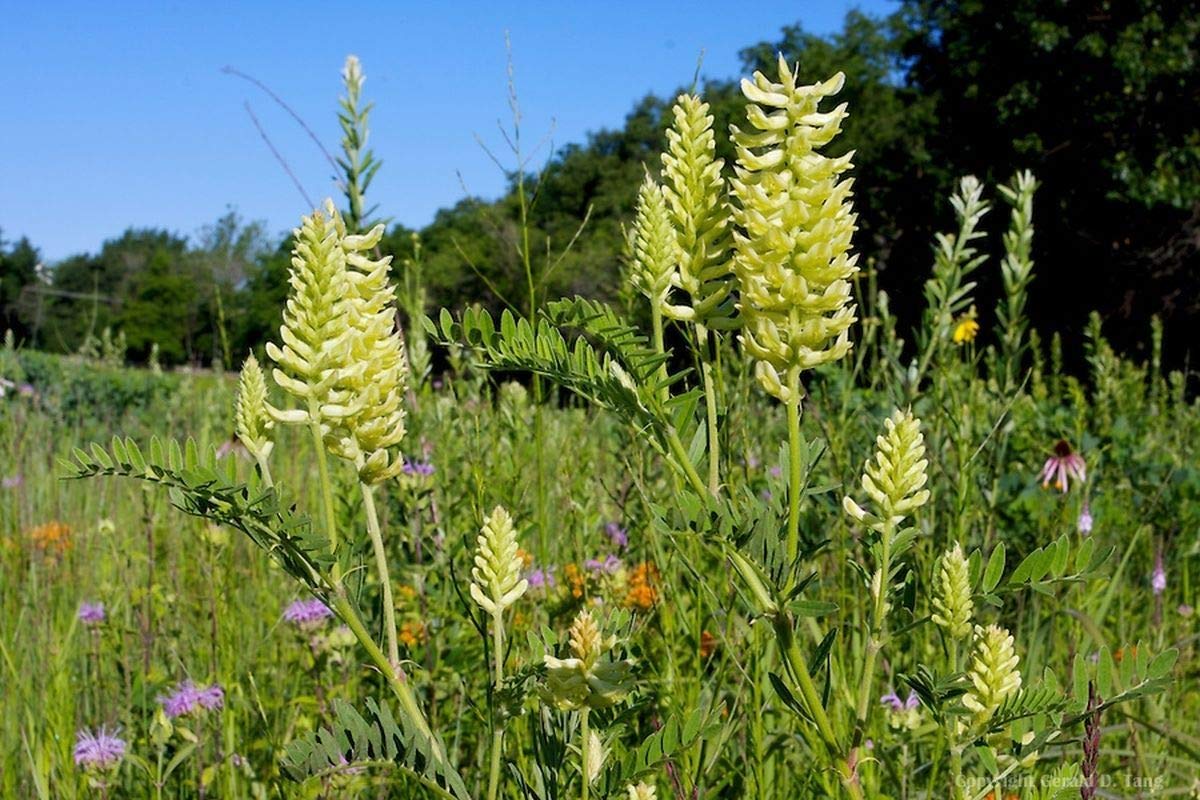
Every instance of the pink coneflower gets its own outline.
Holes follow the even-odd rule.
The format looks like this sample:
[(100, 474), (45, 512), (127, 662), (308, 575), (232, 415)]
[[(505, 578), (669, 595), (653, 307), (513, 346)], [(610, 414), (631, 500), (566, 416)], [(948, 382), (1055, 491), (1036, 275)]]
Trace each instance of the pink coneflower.
[(323, 625), (334, 614), (322, 601), (315, 599), (295, 600), (284, 611), (283, 618), (303, 630), (310, 631)]
[(611, 575), (616, 573), (621, 568), (621, 562), (619, 558), (614, 555), (610, 554), (603, 559), (590, 559), (585, 562), (585, 567), (593, 573), (597, 575), (604, 574)]
[(626, 530), (613, 520), (605, 524), (605, 533), (613, 544), (619, 549), (624, 549), (628, 544), (628, 535)]
[(1085, 500), (1078, 519), (1078, 530), (1081, 535), (1085, 536), (1090, 535), (1092, 530), (1094, 521), (1091, 513), (1089, 503)]
[(1060, 439), (1054, 446), (1054, 455), (1047, 459), (1042, 469), (1040, 476), (1043, 488), (1048, 488), (1052, 481), (1055, 487), (1064, 493), (1069, 490), (1069, 482), (1072, 477), (1081, 482), (1086, 481), (1086, 464), (1082, 456), (1074, 452), (1068, 442)]
[(85, 625), (91, 627), (102, 625), (106, 620), (106, 610), (104, 604), (99, 602), (82, 602), (77, 612), (77, 619)]
[(95, 734), (85, 729), (78, 731), (73, 754), (76, 766), (93, 771), (108, 771), (114, 769), (122, 762), (127, 750), (127, 743), (118, 736), (119, 730), (109, 732), (103, 725)]
[(1162, 554), (1161, 549), (1156, 555), (1154, 570), (1151, 579), (1151, 585), (1153, 593), (1157, 596), (1163, 594), (1167, 586), (1167, 579), (1163, 563)]
[(213, 684), (207, 687), (198, 687), (191, 679), (181, 682), (170, 695), (158, 697), (165, 713), (172, 718), (191, 716), (201, 711), (208, 711), (218, 709), (223, 706), (224, 694), (223, 689), (217, 684)]

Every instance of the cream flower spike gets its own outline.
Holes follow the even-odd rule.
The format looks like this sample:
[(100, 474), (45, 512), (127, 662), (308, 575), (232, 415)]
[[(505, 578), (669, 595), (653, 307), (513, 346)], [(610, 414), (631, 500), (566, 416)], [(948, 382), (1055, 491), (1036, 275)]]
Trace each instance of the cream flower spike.
[(986, 627), (976, 626), (975, 631), (976, 640), (975, 655), (967, 676), (972, 686), (962, 697), (962, 703), (969, 710), (975, 713), (976, 721), (982, 723), (990, 719), (1005, 699), (1019, 690), (1022, 684), (1021, 674), (1017, 668), (1019, 661), (1014, 649), (1014, 640), (1007, 630), (992, 623)]
[(724, 162), (715, 157), (715, 137), (712, 130), (713, 120), (708, 105), (695, 95), (681, 94), (672, 108), (674, 123), (667, 131), (668, 147), (662, 155), (664, 192), (678, 244), (678, 270), (674, 277), (675, 284), (689, 295), (690, 305), (662, 304), (664, 314), (677, 320), (694, 321), (716, 328), (735, 328), (735, 310), (731, 292), (735, 282), (730, 261), (729, 209), (726, 186), (722, 173)]
[(638, 194), (635, 220), (629, 243), (631, 259), (631, 279), (637, 289), (653, 303), (663, 306), (671, 289), (674, 272), (678, 259), (678, 249), (668, 213), (663, 190), (647, 172)]
[(499, 616), (528, 590), (528, 580), (521, 578), (522, 561), (519, 554), (516, 534), (511, 517), (504, 508), (497, 506), (485, 522), (477, 539), (477, 546), (472, 573), (473, 580), (469, 587), (470, 595), (481, 608), (492, 616)]
[(326, 403), (330, 389), (347, 363), (348, 349), (345, 339), (348, 328), (346, 298), (348, 287), (345, 256), (335, 222), (339, 216), (331, 200), (325, 200), (324, 212), (317, 210), (303, 218), (301, 227), (293, 231), (295, 241), (288, 280), (290, 288), (280, 331), (282, 348), (270, 341), (266, 346), (267, 354), (277, 366), (272, 373), (275, 382), (286, 392), (301, 401), (302, 409), (280, 410), (268, 406), (269, 413), (278, 421), (289, 423), (323, 422), (322, 406)]
[(841, 90), (845, 76), (840, 72), (825, 82), (798, 87), (795, 74), (781, 55), (779, 62), (779, 82), (772, 82), (760, 72), (742, 83), (749, 131), (730, 126), (738, 157), (731, 189), (735, 198), (734, 267), (739, 282), (743, 345), (756, 362), (756, 375), (766, 391), (787, 403), (799, 390), (800, 372), (845, 357), (851, 347), (847, 331), (856, 318), (849, 279), (859, 269), (850, 248), (857, 221), (850, 201), (852, 180), (838, 177), (851, 167), (852, 152), (832, 159), (817, 152), (837, 135), (846, 113), (846, 104), (822, 113), (819, 102)]
[(406, 432), (406, 413), (403, 403), (408, 377), (408, 367), (401, 335), (396, 328), (394, 310), (395, 290), (388, 280), (391, 256), (373, 260), (369, 254), (383, 236), (382, 224), (363, 235), (348, 235), (340, 213), (335, 220), (346, 264), (348, 333), (346, 337), (349, 361), (331, 391), (325, 413), (335, 421), (325, 439), (330, 451), (355, 463), (361, 480), (369, 484), (378, 483), (398, 475), (403, 469), (403, 460), (397, 449)]
[(875, 458), (866, 462), (861, 482), (862, 488), (872, 502), (873, 512), (866, 511), (847, 495), (843, 500), (843, 508), (849, 516), (882, 534), (889, 529), (894, 531), (906, 517), (929, 500), (930, 492), (923, 488), (928, 478), (924, 442), (919, 420), (909, 411), (896, 410), (885, 422), (885, 432), (877, 437)]
[(260, 461), (268, 460), (274, 444), (271, 435), (275, 423), (267, 412), (267, 392), (264, 374), (255, 356), (251, 352), (243, 365), (239, 378), (239, 384), (235, 402), (235, 429), (237, 437), (252, 455)]
[(945, 552), (942, 556), (935, 582), (935, 590), (933, 605), (935, 610), (931, 617), (933, 622), (946, 630), (947, 635), (955, 639), (965, 639), (972, 633), (971, 621), (974, 609), (969, 576), (969, 565), (960, 545), (956, 542), (953, 547)]
[(643, 782), (633, 785), (627, 786), (628, 800), (657, 800), (656, 788)]

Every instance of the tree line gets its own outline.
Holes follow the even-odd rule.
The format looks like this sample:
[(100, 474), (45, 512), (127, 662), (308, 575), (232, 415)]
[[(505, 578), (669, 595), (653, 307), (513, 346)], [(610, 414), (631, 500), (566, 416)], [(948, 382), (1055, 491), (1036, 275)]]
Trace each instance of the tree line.
[[(838, 33), (818, 37), (797, 24), (740, 51), (744, 72), (770, 68), (778, 53), (799, 64), (801, 77), (811, 82), (843, 70), (850, 115), (837, 147), (855, 151), (856, 246), (905, 322), (913, 322), (930, 265), (933, 235), (952, 226), (948, 197), (957, 178), (974, 173), (993, 189), (1020, 169), (1031, 169), (1040, 181), (1034, 212), (1036, 277), (1030, 297), (1031, 322), (1043, 333), (1078, 338), (1090, 309), (1100, 310), (1112, 339), (1126, 350), (1142, 345), (1152, 314), (1166, 324), (1168, 357), (1178, 362), (1200, 332), (1200, 303), (1196, 291), (1200, 241), (1200, 8), (1191, 3), (1136, 0), (983, 3), (978, 0), (905, 0), (886, 18), (851, 11)], [(99, 253), (76, 255), (41, 270), (34, 243), (0, 241), (0, 324), (34, 348), (70, 352), (106, 327), (124, 332), (130, 358), (147, 360), (154, 345), (163, 364), (226, 362), (274, 335), (285, 295), (289, 243), (230, 212), (191, 240), (163, 230), (130, 230), (104, 243)], [(498, 199), (465, 198), (418, 232), (393, 224), (381, 245), (402, 270), (419, 261), (428, 309), (476, 303), (526, 309), (525, 224), (544, 297), (579, 294), (611, 301), (623, 298), (623, 225), (632, 218), (636, 191), (645, 169), (657, 169), (673, 94), (638, 99), (621, 126), (594, 132), (583, 142), (564, 146), (534, 174), (510, 174), (510, 189)], [(744, 102), (733, 77), (697, 85), (722, 131), (742, 114)], [(980, 271), (979, 308), (990, 308), (999, 286), (998, 261)], [(993, 234), (1003, 228), (1005, 214), (995, 211), (985, 223)], [(733, 162), (727, 139), (720, 136), (718, 155)]]

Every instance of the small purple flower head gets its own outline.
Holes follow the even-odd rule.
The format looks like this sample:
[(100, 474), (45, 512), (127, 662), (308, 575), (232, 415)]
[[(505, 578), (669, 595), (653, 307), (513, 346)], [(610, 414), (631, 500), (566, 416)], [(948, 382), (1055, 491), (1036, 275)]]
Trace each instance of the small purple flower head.
[(752, 453), (747, 455), (745, 462), (747, 468), (752, 470), (757, 469), (760, 465), (760, 461), (756, 454)]
[(905, 702), (893, 691), (892, 691), (882, 696), (880, 700), (881, 704), (888, 706), (894, 711), (900, 711), (905, 709)]
[(1090, 534), (1092, 530), (1094, 521), (1090, 509), (1089, 503), (1085, 500), (1080, 514), (1078, 520), (1078, 530), (1081, 535), (1086, 536)]
[(1190, 618), (1194, 612), (1193, 606), (1186, 604), (1180, 604), (1177, 609), (1178, 614), (1186, 618)]
[(1155, 567), (1151, 579), (1151, 585), (1153, 592), (1156, 596), (1163, 594), (1167, 587), (1167, 579), (1163, 563), (1162, 554), (1161, 550), (1156, 554)]
[(173, 718), (191, 716), (201, 711), (208, 711), (223, 707), (224, 694), (223, 689), (217, 684), (213, 684), (207, 687), (197, 687), (191, 679), (182, 681), (171, 694), (166, 696), (160, 696), (158, 699), (168, 717)]
[(556, 582), (552, 570), (548, 569), (537, 568), (528, 573), (526, 578), (530, 587), (535, 589), (552, 588), (556, 585)]
[(324, 622), (333, 616), (332, 611), (321, 601), (317, 599), (295, 600), (284, 611), (283, 618), (304, 631), (310, 631), (322, 626)]
[(605, 533), (616, 548), (621, 549), (627, 548), (628, 543), (628, 535), (626, 530), (613, 520), (605, 524)]
[(405, 460), (402, 468), (403, 474), (410, 476), (423, 477), (427, 477), (432, 476), (435, 472), (435, 468), (431, 462), (421, 460), (415, 461)]
[(918, 695), (911, 689), (909, 694), (905, 701), (904, 706), (904, 710), (911, 710), (919, 707), (920, 703)]
[(127, 748), (126, 742), (118, 736), (119, 730), (109, 731), (102, 726), (95, 734), (85, 729), (78, 731), (73, 753), (75, 765), (86, 770), (102, 772), (114, 769), (121, 763), (125, 756)]
[(77, 613), (78, 620), (85, 625), (91, 627), (102, 625), (106, 620), (106, 610), (104, 604), (100, 602), (82, 602), (79, 607)]
[(770, 467), (769, 472), (770, 476), (774, 478), (779, 478), (782, 474), (782, 468), (777, 465)]
[(0, 480), (0, 485), (4, 490), (9, 490), (17, 488), (23, 485), (23, 480), (22, 475), (17, 474), (6, 476)]
[(621, 561), (617, 556), (610, 554), (603, 559), (590, 559), (585, 562), (585, 567), (595, 575), (614, 575), (621, 567)]

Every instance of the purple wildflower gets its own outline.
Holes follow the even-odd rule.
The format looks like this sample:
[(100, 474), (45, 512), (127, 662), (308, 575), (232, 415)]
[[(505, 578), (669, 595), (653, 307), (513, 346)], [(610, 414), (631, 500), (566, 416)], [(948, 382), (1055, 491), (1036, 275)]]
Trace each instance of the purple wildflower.
[(1094, 521), (1090, 509), (1089, 503), (1085, 500), (1080, 514), (1078, 520), (1078, 530), (1080, 534), (1086, 536), (1090, 534), (1092, 530)]
[(626, 530), (613, 520), (605, 524), (605, 532), (608, 537), (614, 546), (620, 549), (626, 548), (628, 544), (628, 535)]
[(405, 460), (402, 469), (403, 473), (410, 476), (429, 477), (435, 473), (435, 468), (430, 461), (415, 461)]
[(1177, 608), (1177, 613), (1186, 618), (1192, 616), (1194, 612), (1193, 606), (1186, 604), (1180, 604)]
[(0, 481), (0, 486), (6, 490), (14, 489), (23, 485), (23, 480), (22, 476), (18, 474), (6, 476)]
[(550, 569), (537, 568), (528, 573), (527, 578), (528, 583), (531, 588), (553, 588), (556, 583), (553, 573)]
[(782, 468), (777, 465), (770, 467), (769, 472), (770, 476), (774, 478), (779, 478), (782, 474)]
[(160, 696), (158, 699), (165, 713), (172, 718), (195, 715), (198, 711), (219, 709), (223, 706), (224, 694), (223, 689), (217, 684), (213, 684), (207, 687), (197, 687), (191, 679), (182, 681), (171, 694), (166, 696)]
[(755, 454), (751, 453), (746, 456), (745, 463), (748, 469), (757, 469), (760, 465), (760, 460)]
[(109, 732), (103, 725), (95, 734), (85, 729), (77, 732), (77, 738), (73, 753), (75, 764), (87, 770), (108, 771), (118, 766), (124, 758), (127, 748), (126, 742), (118, 736), (119, 730)]
[(291, 603), (284, 612), (283, 618), (303, 630), (311, 630), (322, 626), (326, 620), (333, 616), (332, 612), (322, 601), (315, 599), (297, 600)]
[(585, 562), (585, 567), (596, 575), (604, 574), (611, 575), (616, 573), (621, 568), (621, 561), (617, 556), (610, 554), (603, 559), (590, 559)]
[(82, 602), (77, 612), (77, 617), (79, 621), (88, 626), (98, 626), (102, 624), (106, 621), (106, 610), (104, 604), (100, 602)]
[(880, 702), (886, 706), (890, 706), (892, 710), (896, 712), (915, 709), (919, 706), (919, 699), (915, 691), (911, 691), (906, 699), (902, 700), (897, 693), (893, 691), (882, 696)]
[(1167, 586), (1167, 580), (1162, 557), (1161, 549), (1156, 555), (1155, 566), (1151, 580), (1151, 585), (1153, 592), (1156, 596), (1163, 594)]

